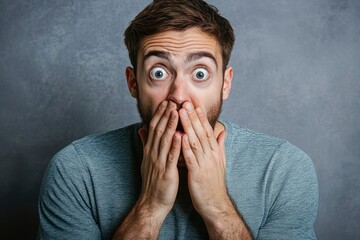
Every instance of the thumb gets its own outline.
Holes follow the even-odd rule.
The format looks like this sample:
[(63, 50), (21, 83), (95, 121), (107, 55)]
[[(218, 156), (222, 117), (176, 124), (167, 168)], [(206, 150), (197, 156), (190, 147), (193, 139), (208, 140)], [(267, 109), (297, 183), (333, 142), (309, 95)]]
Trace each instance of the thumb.
[(141, 127), (138, 131), (138, 133), (141, 139), (142, 143), (142, 144), (144, 147), (147, 141), (148, 134), (146, 129), (142, 127), (142, 129)]
[(217, 140), (219, 146), (222, 153), (223, 159), (227, 158), (226, 157), (225, 150), (225, 142), (226, 136), (226, 132), (225, 130), (223, 131), (218, 135)]
[(222, 132), (221, 131), (217, 138), (217, 141), (220, 147), (223, 148), (224, 148), (225, 144), (226, 132), (224, 129)]

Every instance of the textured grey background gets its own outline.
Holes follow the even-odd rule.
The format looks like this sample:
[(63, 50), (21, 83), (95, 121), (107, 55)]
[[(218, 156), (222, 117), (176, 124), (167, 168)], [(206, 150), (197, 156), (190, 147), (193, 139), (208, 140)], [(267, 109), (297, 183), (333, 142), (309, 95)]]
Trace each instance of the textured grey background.
[[(312, 157), (317, 170), (320, 189), (320, 201), (316, 230), (319, 239), (360, 239), (360, 163), (360, 0), (320, 0), (316, 1), (276, 0), (272, 1), (234, 0), (211, 0), (229, 20), (235, 28), (237, 39), (231, 63), (235, 70), (235, 77), (231, 98), (224, 104), (223, 117), (247, 127), (286, 139), (303, 149)], [(55, 1), (37, 0), (0, 0), (0, 192), (0, 239), (35, 238), (37, 223), (36, 205), (40, 182), (47, 164), (52, 155), (70, 142), (87, 134), (102, 132), (123, 126), (138, 120), (135, 102), (128, 94), (124, 78), (124, 69), (129, 62), (122, 41), (122, 34), (127, 24), (149, 1), (81, 0)]]

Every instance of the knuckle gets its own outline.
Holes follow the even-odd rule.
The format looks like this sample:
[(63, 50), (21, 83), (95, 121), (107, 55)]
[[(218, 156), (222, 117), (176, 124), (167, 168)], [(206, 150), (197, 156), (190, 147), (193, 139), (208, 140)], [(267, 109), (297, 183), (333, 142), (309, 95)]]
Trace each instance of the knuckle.
[(160, 143), (161, 147), (164, 147), (168, 145), (169, 143), (169, 139), (165, 136), (164, 135), (161, 139)]
[(165, 118), (169, 118), (171, 110), (170, 109), (166, 109), (165, 113), (164, 111), (164, 116)]
[(145, 145), (143, 150), (144, 154), (148, 154), (150, 151), (148, 150), (150, 150), (148, 146), (149, 145)]
[(153, 152), (150, 153), (150, 158), (152, 162), (156, 162), (157, 156), (158, 155)]
[(186, 142), (183, 146), (183, 148), (186, 152), (187, 151), (190, 149), (190, 145), (187, 143)]
[(181, 146), (181, 145), (180, 141), (174, 141), (172, 147), (174, 150), (179, 150)]
[(161, 115), (164, 110), (165, 110), (167, 105), (166, 102), (162, 102), (159, 106), (158, 110), (155, 112), (159, 115)]
[(151, 131), (155, 131), (156, 127), (156, 125), (152, 120), (149, 125), (150, 132)]
[(192, 142), (190, 145), (193, 150), (197, 150), (198, 149), (198, 145), (197, 142)]
[(188, 164), (192, 164), (195, 163), (195, 158), (190, 156), (186, 156), (188, 157), (185, 157), (185, 161), (189, 162), (188, 163)]
[(197, 116), (199, 117), (199, 118), (201, 122), (207, 121), (208, 120), (206, 116), (207, 115), (202, 114)]
[(155, 134), (158, 136), (162, 136), (164, 132), (164, 130), (160, 128), (156, 128), (155, 130)]
[(171, 120), (168, 122), (168, 127), (171, 128), (171, 129), (176, 127), (175, 121)]
[(210, 131), (206, 131), (206, 136), (207, 138), (211, 138), (212, 134), (212, 132)]
[(175, 160), (174, 154), (170, 152), (168, 155), (168, 161), (171, 162)]
[(202, 142), (204, 142), (208, 140), (207, 134), (204, 132), (202, 132), (199, 136), (199, 140)]
[(175, 150), (180, 148), (181, 146), (181, 138), (179, 137), (180, 136), (175, 134), (173, 137), (172, 142), (172, 148), (175, 149)]
[(158, 161), (158, 156), (156, 154), (152, 154), (151, 157), (151, 164), (155, 169), (159, 169), (161, 168), (161, 164), (159, 160)]

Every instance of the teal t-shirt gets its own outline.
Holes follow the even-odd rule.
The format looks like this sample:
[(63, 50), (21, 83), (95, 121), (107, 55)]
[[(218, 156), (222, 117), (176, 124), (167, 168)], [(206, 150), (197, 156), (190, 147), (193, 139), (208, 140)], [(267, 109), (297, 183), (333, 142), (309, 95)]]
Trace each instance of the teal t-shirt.
[[(110, 239), (127, 215), (138, 198), (141, 188), (141, 180), (140, 169), (142, 157), (142, 146), (137, 131), (141, 124), (135, 124), (127, 127), (99, 135), (88, 136), (74, 142), (55, 155), (49, 164), (42, 183), (39, 202), (39, 211), (40, 223), (38, 239)], [(285, 141), (246, 129), (226, 121), (222, 121), (226, 129), (226, 181), (228, 192), (236, 207), (243, 217), (256, 239), (316, 239), (313, 226), (316, 217), (318, 198), (317, 178), (312, 161), (304, 152)], [(185, 181), (181, 181), (176, 202), (163, 224), (158, 239), (208, 239), (207, 230), (200, 216), (193, 208)], [(186, 177), (186, 171), (180, 171), (180, 178)]]

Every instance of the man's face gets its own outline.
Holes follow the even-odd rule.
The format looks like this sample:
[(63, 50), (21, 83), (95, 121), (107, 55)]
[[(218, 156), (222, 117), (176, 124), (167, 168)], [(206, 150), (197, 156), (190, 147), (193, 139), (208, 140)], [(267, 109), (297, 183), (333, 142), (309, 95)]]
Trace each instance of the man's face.
[(149, 36), (142, 40), (138, 54), (137, 69), (135, 74), (131, 68), (127, 69), (128, 86), (132, 96), (137, 98), (139, 111), (144, 124), (148, 126), (152, 118), (160, 103), (164, 100), (172, 101), (177, 105), (179, 110), (185, 101), (189, 101), (196, 107), (201, 107), (207, 114), (210, 124), (214, 127), (221, 110), (222, 101), (227, 98), (230, 90), (232, 77), (232, 70), (229, 66), (223, 73), (223, 65), (221, 51), (216, 39), (196, 28), (191, 28), (185, 31), (169, 31)]

